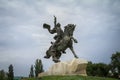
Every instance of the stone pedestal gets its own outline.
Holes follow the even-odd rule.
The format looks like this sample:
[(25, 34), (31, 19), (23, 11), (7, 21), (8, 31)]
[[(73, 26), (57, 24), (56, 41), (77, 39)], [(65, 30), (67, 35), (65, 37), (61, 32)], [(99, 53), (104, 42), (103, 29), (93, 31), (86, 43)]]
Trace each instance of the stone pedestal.
[(73, 60), (65, 62), (61, 62), (53, 64), (48, 70), (49, 71), (44, 72), (39, 74), (38, 77), (46, 76), (51, 75), (78, 75), (87, 76), (86, 71), (87, 64), (88, 62), (87, 61), (82, 59), (78, 59), (74, 58)]

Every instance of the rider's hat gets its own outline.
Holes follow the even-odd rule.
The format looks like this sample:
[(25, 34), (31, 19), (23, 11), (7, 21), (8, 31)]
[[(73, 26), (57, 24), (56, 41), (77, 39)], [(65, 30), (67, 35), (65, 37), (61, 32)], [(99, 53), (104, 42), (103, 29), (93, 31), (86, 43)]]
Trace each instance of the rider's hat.
[(59, 27), (62, 25), (59, 23), (58, 22), (56, 26)]

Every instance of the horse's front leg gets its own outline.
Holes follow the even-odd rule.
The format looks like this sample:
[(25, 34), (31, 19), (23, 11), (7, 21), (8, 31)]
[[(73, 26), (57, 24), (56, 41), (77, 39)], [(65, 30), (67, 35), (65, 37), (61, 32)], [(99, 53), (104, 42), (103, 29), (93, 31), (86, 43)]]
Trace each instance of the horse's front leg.
[(78, 42), (72, 35), (71, 39), (76, 43), (78, 43)]
[(69, 47), (73, 54), (75, 58), (79, 58), (75, 53), (75, 52), (73, 48), (74, 47)]

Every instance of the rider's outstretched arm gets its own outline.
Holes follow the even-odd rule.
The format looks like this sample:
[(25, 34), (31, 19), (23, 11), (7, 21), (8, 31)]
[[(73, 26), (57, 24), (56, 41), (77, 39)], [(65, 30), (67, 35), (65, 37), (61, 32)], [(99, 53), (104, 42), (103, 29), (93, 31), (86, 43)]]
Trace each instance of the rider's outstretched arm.
[(57, 19), (54, 15), (54, 27), (56, 27), (57, 21)]

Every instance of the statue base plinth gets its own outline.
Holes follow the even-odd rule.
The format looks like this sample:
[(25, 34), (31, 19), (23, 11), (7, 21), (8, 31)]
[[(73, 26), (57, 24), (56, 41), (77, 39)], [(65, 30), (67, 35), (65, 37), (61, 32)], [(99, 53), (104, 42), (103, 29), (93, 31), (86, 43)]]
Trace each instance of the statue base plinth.
[(39, 74), (38, 77), (47, 76), (52, 75), (50, 76), (55, 75), (78, 75), (87, 76), (86, 71), (86, 69), (88, 61), (86, 60), (81, 59), (77, 58), (79, 59), (74, 58), (73, 60), (64, 62), (59, 62), (52, 65), (48, 70), (49, 71), (44, 72)]

